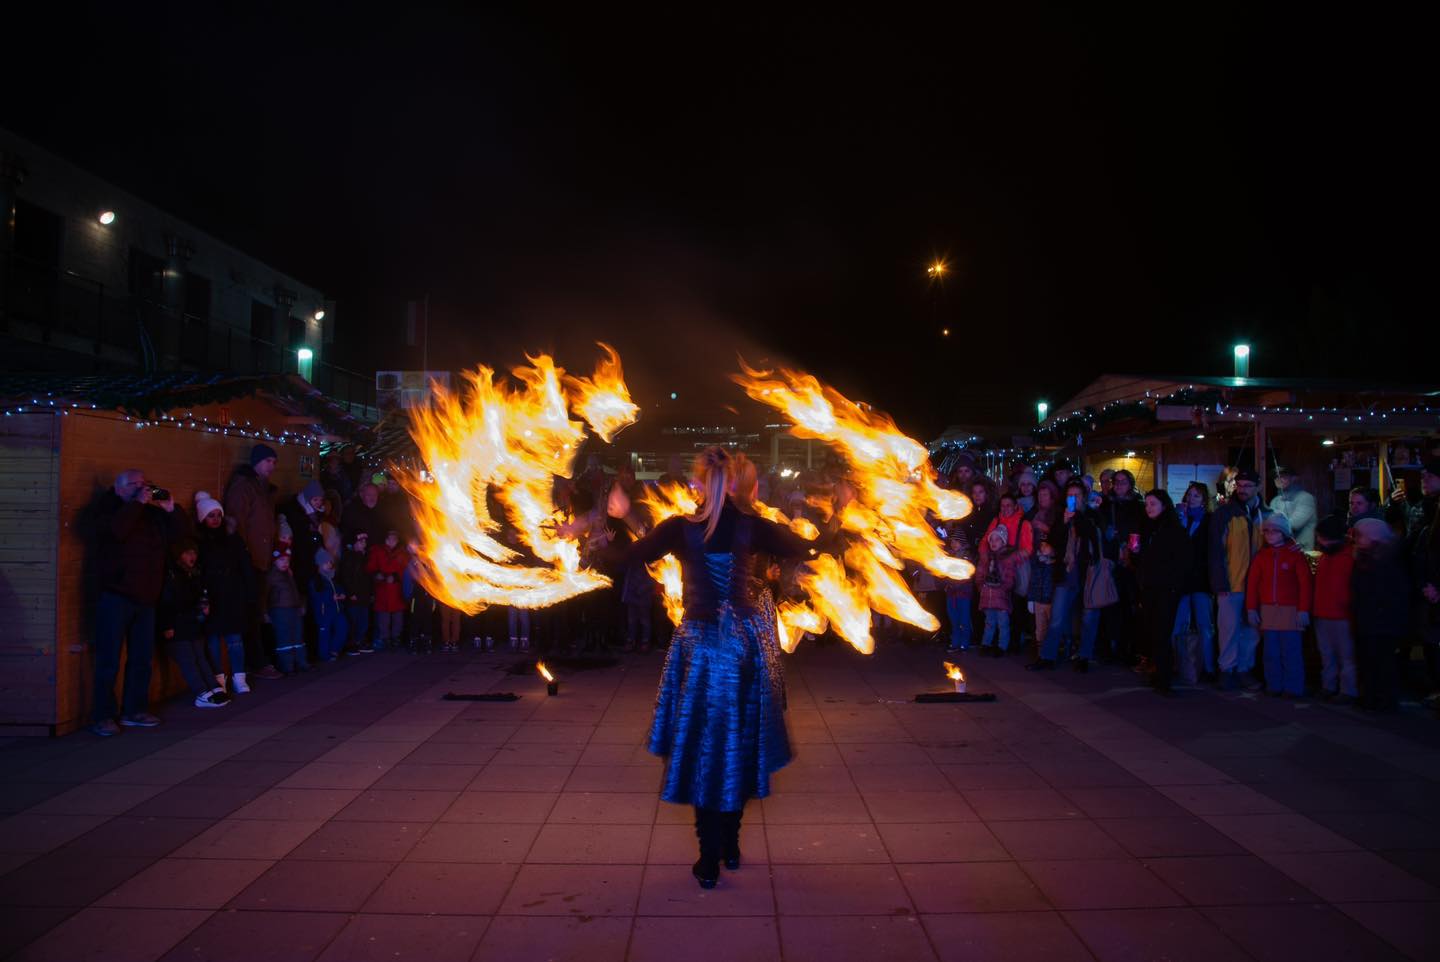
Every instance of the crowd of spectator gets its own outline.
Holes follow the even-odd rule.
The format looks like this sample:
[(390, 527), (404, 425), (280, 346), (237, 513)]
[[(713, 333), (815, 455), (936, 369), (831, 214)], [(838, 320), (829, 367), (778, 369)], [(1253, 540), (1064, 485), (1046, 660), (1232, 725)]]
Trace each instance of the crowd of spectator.
[[(1350, 491), (1344, 513), (1319, 518), (1314, 497), (1290, 469), (1275, 472), (1275, 496), (1265, 503), (1264, 480), (1252, 471), (1227, 469), (1211, 488), (1195, 481), (1175, 505), (1166, 489), (1141, 492), (1131, 471), (1106, 469), (1095, 479), (1061, 460), (1042, 475), (1021, 464), (991, 478), (968, 456), (955, 457), (942, 483), (968, 494), (974, 509), (964, 520), (934, 525), (949, 552), (976, 564), (973, 579), (946, 582), (921, 569), (907, 573), (916, 596), (943, 623), (938, 637), (951, 653), (998, 657), (1024, 652), (1032, 671), (1052, 670), (1064, 662), (1083, 673), (1099, 662), (1130, 665), (1162, 693), (1206, 683), (1293, 698), (1307, 694), (1375, 710), (1395, 707), (1413, 644), (1423, 646), (1429, 688), (1440, 692), (1440, 452), (1433, 452), (1420, 476), (1420, 497), (1409, 500), (1361, 488)], [(383, 651), (457, 651), (467, 636), (476, 649), (553, 652), (649, 651), (668, 642), (669, 625), (658, 588), (643, 566), (612, 572), (614, 585), (541, 611), (495, 608), (467, 617), (430, 597), (417, 580), (416, 544), (407, 497), (393, 477), (371, 473), (348, 455), (322, 458), (319, 475), (294, 492), (280, 492), (272, 481), (279, 454), (257, 443), (217, 499), (204, 490), (192, 494), (193, 514), (138, 470), (122, 472), (101, 500), (93, 731), (104, 736), (161, 722), (148, 708), (151, 658), (157, 639), (177, 664), (198, 707), (219, 709), (259, 680), (282, 679), (344, 657)], [(569, 517), (587, 563), (601, 565), (612, 544), (637, 533), (605, 510), (612, 489), (639, 503), (646, 485), (629, 472), (607, 473), (594, 456), (574, 480), (556, 479), (555, 502)], [(758, 497), (794, 515), (807, 514), (824, 528), (816, 491), (843, 498), (847, 482), (838, 473), (773, 472), (755, 479)], [(766, 565), (760, 572), (777, 600), (796, 595), (796, 563)], [(924, 636), (881, 616), (875, 630), (884, 639)], [(114, 694), (123, 646), (129, 645), (121, 703)], [(1307, 654), (1318, 660), (1317, 684), (1307, 685)], [(683, 480), (683, 465), (676, 458), (662, 479)]]

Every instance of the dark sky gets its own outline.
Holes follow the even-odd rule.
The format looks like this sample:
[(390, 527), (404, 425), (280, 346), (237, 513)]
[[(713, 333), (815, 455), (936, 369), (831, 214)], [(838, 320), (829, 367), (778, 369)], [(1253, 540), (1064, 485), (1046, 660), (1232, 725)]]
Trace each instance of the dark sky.
[[(644, 401), (678, 390), (699, 414), (732, 397), (720, 384), (736, 353), (789, 359), (896, 416), (911, 433), (927, 437), (950, 423), (1027, 422), (1037, 397), (1057, 403), (1101, 372), (1226, 374), (1235, 337), (1255, 343), (1254, 374), (1434, 377), (1434, 349), (1412, 347), (1434, 314), (1418, 280), (1434, 271), (1415, 235), (1431, 207), (1428, 78), (1420, 25), (1353, 6), (1343, 16), (1263, 4), (978, 7), (932, 17), (895, 5), (893, 14), (686, 12), (623, 17), (612, 9), (505, 17), (460, 4), (359, 14), (339, 5), (103, 4), (10, 16), (0, 121), (332, 295), (340, 304), (339, 362), (358, 369), (396, 366), (405, 300), (429, 294), (433, 305), (432, 367), (517, 361), (523, 349), (557, 348), (562, 363), (587, 368), (595, 337), (615, 342)], [(924, 265), (938, 254), (953, 268), (941, 290), (927, 283)], [(1412, 349), (1396, 350), (1394, 331), (1409, 326)]]

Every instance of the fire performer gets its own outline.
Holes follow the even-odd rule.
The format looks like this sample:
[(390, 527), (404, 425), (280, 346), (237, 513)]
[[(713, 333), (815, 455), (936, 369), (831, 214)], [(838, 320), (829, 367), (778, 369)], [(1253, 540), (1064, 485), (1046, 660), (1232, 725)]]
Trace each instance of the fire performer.
[[(670, 517), (617, 555), (621, 564), (652, 562), (672, 553), (680, 561), (684, 587), (684, 617), (674, 634), (662, 674), (648, 748), (666, 760), (661, 800), (693, 806), (700, 855), (692, 870), (702, 889), (716, 886), (721, 860), (730, 871), (740, 867), (739, 834), (745, 802), (769, 795), (769, 776), (789, 762), (791, 753), (783, 715), (785, 696), (775, 640), (775, 616), (757, 596), (753, 571), (757, 554), (791, 557), (808, 555), (814, 546), (789, 530), (744, 510), (745, 498), (736, 499), (737, 463), (724, 449), (710, 446), (697, 457), (693, 474), (703, 500), (693, 515)], [(622, 492), (611, 496), (608, 511), (617, 518), (627, 517), (631, 505)]]

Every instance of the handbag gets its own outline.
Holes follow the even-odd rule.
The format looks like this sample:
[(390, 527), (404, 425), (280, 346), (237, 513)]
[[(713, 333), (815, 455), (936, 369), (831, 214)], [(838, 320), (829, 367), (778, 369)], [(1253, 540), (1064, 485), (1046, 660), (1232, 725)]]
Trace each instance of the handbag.
[(1113, 572), (1114, 561), (1102, 557), (1087, 569), (1083, 598), (1084, 609), (1100, 609), (1117, 603), (1120, 599)]

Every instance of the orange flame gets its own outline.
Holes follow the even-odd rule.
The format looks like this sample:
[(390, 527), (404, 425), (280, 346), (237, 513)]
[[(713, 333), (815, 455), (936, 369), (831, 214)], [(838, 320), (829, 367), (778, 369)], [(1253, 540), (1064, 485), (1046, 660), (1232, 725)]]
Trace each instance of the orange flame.
[(947, 661), (944, 665), (947, 677), (950, 681), (960, 681), (964, 680), (964, 674), (958, 665)]
[[(401, 477), (412, 498), (420, 540), (421, 584), (443, 603), (472, 614), (494, 603), (526, 608), (545, 607), (610, 583), (604, 575), (581, 569), (580, 544), (555, 524), (558, 513), (552, 499), (553, 479), (570, 476), (574, 457), (585, 437), (584, 424), (568, 417), (571, 405), (594, 432), (606, 438), (634, 419), (636, 409), (623, 382), (618, 356), (608, 346), (600, 345), (607, 353), (593, 379), (568, 376), (547, 356), (529, 357), (529, 365), (512, 370), (515, 383), (496, 379), (494, 369), (483, 366), (467, 375), (468, 391), (461, 395), (437, 387), (432, 405), (412, 412), (411, 433), (430, 481), (417, 474)], [(497, 540), (502, 523), (491, 515), (492, 494), (519, 538), (541, 565), (522, 565), (520, 553)]]
[(556, 681), (553, 675), (543, 662), (536, 662), (536, 669), (546, 682), (549, 683)]
[(925, 447), (902, 433), (889, 417), (856, 403), (807, 374), (784, 370), (774, 373), (744, 367), (744, 373), (733, 377), (752, 398), (778, 410), (792, 420), (794, 436), (827, 442), (846, 462), (855, 496), (847, 505), (820, 505), (824, 515), (840, 511), (840, 529), (853, 537), (841, 558), (822, 553), (804, 565), (796, 581), (809, 600), (805, 604), (783, 603), (778, 612), (780, 642), (792, 651), (800, 632), (830, 627), (863, 653), (872, 653), (871, 610), (931, 631), (938, 628), (938, 620), (917, 602), (901, 576), (906, 559), (944, 578), (960, 581), (973, 575), (973, 564), (948, 555), (929, 523), (929, 514), (946, 521), (962, 518), (972, 509), (965, 495), (939, 488)]

